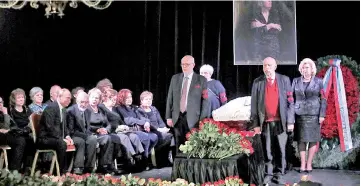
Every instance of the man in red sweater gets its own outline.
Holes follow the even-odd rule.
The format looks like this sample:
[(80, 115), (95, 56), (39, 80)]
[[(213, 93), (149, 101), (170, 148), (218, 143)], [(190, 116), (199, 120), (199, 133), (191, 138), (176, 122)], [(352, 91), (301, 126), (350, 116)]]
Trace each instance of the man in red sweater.
[(261, 135), (265, 160), (265, 168), (266, 176), (265, 174), (264, 184), (267, 184), (272, 181), (278, 184), (285, 184), (281, 176), (285, 173), (286, 163), (285, 155), (286, 156), (285, 150), (287, 141), (287, 131), (293, 130), (293, 121), (294, 121), (290, 105), (293, 104), (291, 91), (291, 85), (289, 77), (276, 73), (277, 64), (274, 58), (268, 57), (263, 60), (263, 68), (264, 74), (254, 80), (252, 89), (251, 112), (251, 120), (252, 122), (250, 128)]

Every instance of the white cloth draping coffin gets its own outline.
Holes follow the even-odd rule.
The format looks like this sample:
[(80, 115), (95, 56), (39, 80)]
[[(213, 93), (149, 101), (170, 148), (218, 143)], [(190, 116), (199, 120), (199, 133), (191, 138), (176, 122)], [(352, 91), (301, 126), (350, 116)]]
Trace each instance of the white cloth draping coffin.
[(251, 112), (251, 96), (245, 96), (247, 97), (242, 97), (234, 99), (228, 102), (228, 103), (217, 109), (212, 112), (213, 119), (216, 121), (246, 121), (250, 120)]

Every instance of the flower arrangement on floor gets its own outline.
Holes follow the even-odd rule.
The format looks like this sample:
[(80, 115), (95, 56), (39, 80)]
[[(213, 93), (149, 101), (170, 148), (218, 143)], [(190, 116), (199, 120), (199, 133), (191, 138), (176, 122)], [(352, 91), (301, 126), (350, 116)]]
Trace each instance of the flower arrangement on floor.
[[(46, 174), (42, 175), (38, 171), (34, 177), (24, 176), (16, 171), (10, 172), (3, 170), (0, 179), (0, 186), (29, 186), (33, 185), (54, 186), (200, 186), (200, 184), (189, 183), (183, 179), (177, 179), (173, 182), (159, 179), (149, 178), (148, 180), (134, 176), (130, 174), (127, 176), (122, 175), (121, 177), (117, 178), (110, 175), (105, 175), (87, 174), (81, 175), (67, 174), (63, 176), (50, 176)], [(212, 183), (208, 182), (202, 185), (203, 186), (248, 186), (245, 182), (237, 176), (231, 177), (226, 178), (225, 180), (220, 180), (216, 182)]]
[[(3, 170), (1, 171), (0, 184), (2, 186), (45, 186), (256, 186), (253, 184), (248, 184), (244, 183), (242, 179), (237, 176), (231, 176), (227, 177), (223, 180), (219, 180), (213, 183), (207, 182), (201, 185), (199, 184), (190, 183), (183, 179), (177, 179), (173, 182), (159, 179), (149, 178), (148, 180), (134, 176), (130, 174), (126, 176), (124, 174), (120, 177), (114, 177), (108, 174), (106, 175), (86, 174), (82, 175), (67, 174), (63, 176), (50, 176), (46, 174), (40, 176), (40, 172), (37, 172), (34, 177), (24, 176), (16, 171), (10, 172)], [(300, 186), (304, 183), (312, 183), (306, 175), (301, 178), (301, 182), (292, 184), (287, 184), (284, 186)]]
[(185, 154), (189, 157), (201, 158), (205, 158), (222, 159), (238, 154), (245, 154), (249, 155), (253, 153), (252, 143), (246, 137), (253, 137), (255, 132), (247, 131), (238, 131), (237, 129), (231, 128), (224, 124), (220, 122), (208, 118), (200, 121), (199, 129), (194, 128), (188, 133), (186, 135), (187, 140), (184, 145), (181, 145), (179, 149)]
[[(360, 110), (359, 103), (360, 94), (359, 87), (359, 82), (357, 78), (359, 77), (359, 66), (356, 62), (351, 60), (351, 59), (344, 56), (328, 56), (319, 59), (317, 64), (319, 71), (317, 74), (318, 77), (323, 78), (325, 74), (329, 67), (328, 63), (329, 59), (338, 58), (342, 60), (341, 66), (342, 74), (345, 84), (344, 83), (345, 88), (349, 120), (351, 126), (356, 120), (358, 116)], [(334, 93), (333, 89), (331, 87), (329, 95), (327, 99), (327, 105), (331, 105), (326, 108), (326, 115), (324, 123), (322, 124), (321, 133), (322, 137), (326, 139), (331, 139), (337, 137), (338, 139), (338, 128), (336, 116)]]

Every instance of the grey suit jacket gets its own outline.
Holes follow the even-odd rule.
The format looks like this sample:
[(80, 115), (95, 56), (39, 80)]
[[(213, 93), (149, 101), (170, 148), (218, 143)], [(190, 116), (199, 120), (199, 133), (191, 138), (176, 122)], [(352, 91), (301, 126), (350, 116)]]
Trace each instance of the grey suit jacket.
[(325, 117), (327, 101), (326, 100), (323, 96), (323, 83), (321, 78), (315, 77), (312, 78), (309, 84), (306, 89), (303, 83), (302, 77), (299, 77), (294, 79), (292, 85), (293, 95), (295, 96), (294, 113), (294, 114), (301, 115), (310, 115), (322, 117)]
[(87, 136), (92, 134), (90, 131), (89, 127), (89, 123), (87, 119), (88, 118), (90, 118), (90, 114), (91, 114), (88, 109), (84, 111), (85, 117), (84, 115), (85, 121), (85, 127), (84, 125), (82, 116), (81, 118), (81, 113), (79, 109), (77, 104), (75, 104), (73, 105), (67, 109), (67, 122), (69, 130), (71, 137), (76, 136), (76, 137), (80, 137), (84, 139), (87, 139)]
[[(191, 128), (198, 127), (199, 121), (207, 117), (207, 113), (209, 105), (208, 101), (207, 82), (206, 78), (198, 74), (194, 73), (193, 75), (188, 94), (187, 101), (187, 118), (188, 126), (191, 130)], [(179, 117), (180, 109), (180, 105), (182, 84), (184, 73), (181, 73), (173, 75), (168, 92), (166, 107), (166, 119), (171, 119), (175, 125)]]
[[(264, 74), (254, 80), (252, 88), (251, 101), (251, 123), (248, 129), (252, 129), (256, 127), (261, 127), (262, 131), (262, 125), (265, 120), (265, 101), (264, 97), (265, 93), (265, 88), (267, 80)], [(289, 77), (276, 73), (276, 80), (278, 88), (279, 96), (279, 109), (283, 130), (283, 131), (287, 131), (286, 124), (294, 124), (294, 115), (292, 115), (293, 111), (291, 110), (293, 107), (293, 100), (287, 98), (291, 97), (292, 89)]]

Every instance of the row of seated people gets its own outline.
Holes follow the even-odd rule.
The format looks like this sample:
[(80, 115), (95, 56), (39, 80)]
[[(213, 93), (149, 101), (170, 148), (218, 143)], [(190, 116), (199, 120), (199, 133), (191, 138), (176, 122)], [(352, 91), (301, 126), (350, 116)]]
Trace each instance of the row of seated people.
[[(23, 165), (25, 173), (30, 168), (36, 148), (43, 149), (53, 149), (57, 151), (60, 168), (63, 174), (66, 170), (66, 152), (67, 145), (74, 144), (76, 148), (74, 163), (74, 173), (80, 174), (94, 171), (96, 159), (96, 147), (100, 148), (97, 171), (103, 173), (115, 172), (113, 164), (115, 158), (123, 160), (125, 167), (128, 163), (131, 167), (140, 163), (150, 169), (150, 153), (152, 148), (161, 149), (160, 156), (168, 158), (169, 153), (174, 144), (173, 136), (169, 131), (156, 108), (152, 104), (152, 93), (146, 91), (141, 94), (141, 103), (139, 107), (132, 105), (132, 94), (130, 90), (123, 89), (118, 92), (110, 88), (102, 91), (96, 88), (91, 89), (87, 95), (82, 88), (73, 92), (76, 102), (68, 108), (72, 94), (66, 89), (57, 90), (52, 96), (56, 95), (57, 99), (53, 99), (45, 104), (42, 103), (43, 93), (42, 88), (36, 87), (30, 91), (30, 96), (33, 101), (28, 108), (24, 106), (26, 99), (25, 92), (21, 89), (13, 90), (10, 97), (10, 110), (9, 114), (0, 99), (0, 145), (9, 145), (12, 149), (9, 158), (9, 170), (20, 170)], [(40, 130), (35, 144), (31, 136), (31, 130), (29, 126), (29, 117), (32, 112), (42, 114), (40, 122)], [(62, 109), (68, 107), (66, 111)]]

